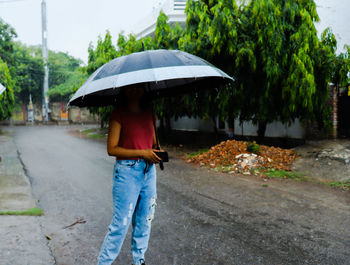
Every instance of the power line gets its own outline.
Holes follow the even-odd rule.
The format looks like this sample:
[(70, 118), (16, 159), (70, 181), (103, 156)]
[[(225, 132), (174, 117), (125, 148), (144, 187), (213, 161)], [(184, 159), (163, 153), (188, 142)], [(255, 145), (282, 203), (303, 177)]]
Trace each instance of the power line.
[(18, 2), (29, 1), (27, 0), (0, 0), (0, 4), (3, 3), (9, 3)]

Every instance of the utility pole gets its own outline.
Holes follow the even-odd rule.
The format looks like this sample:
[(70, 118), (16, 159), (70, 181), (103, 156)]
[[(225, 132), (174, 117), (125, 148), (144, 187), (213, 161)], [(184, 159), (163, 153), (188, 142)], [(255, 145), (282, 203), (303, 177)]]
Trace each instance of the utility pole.
[(44, 121), (47, 122), (49, 121), (49, 109), (48, 104), (49, 106), (49, 101), (47, 96), (46, 93), (48, 92), (49, 84), (49, 76), (48, 61), (48, 57), (47, 36), (47, 27), (46, 8), (46, 4), (45, 0), (42, 0), (41, 6), (42, 16), (42, 54), (44, 62), (44, 70), (45, 72), (43, 84), (42, 106)]

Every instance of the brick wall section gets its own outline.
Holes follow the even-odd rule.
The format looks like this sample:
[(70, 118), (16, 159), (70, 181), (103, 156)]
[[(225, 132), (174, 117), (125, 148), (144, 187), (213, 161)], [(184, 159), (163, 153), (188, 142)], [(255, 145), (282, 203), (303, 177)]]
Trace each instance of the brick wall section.
[(330, 86), (331, 91), (332, 109), (332, 127), (333, 125), (332, 132), (332, 136), (335, 140), (338, 136), (338, 93), (339, 95), (337, 87), (333, 85)]
[(318, 140), (323, 139), (332, 138), (336, 139), (338, 136), (338, 90), (334, 85), (330, 84), (329, 87), (329, 91), (330, 97), (328, 102), (326, 102), (332, 109), (331, 116), (329, 117), (332, 122), (332, 130), (330, 131), (321, 130), (318, 125), (316, 121), (309, 122), (306, 126), (306, 137), (307, 139)]
[(68, 111), (69, 115), (68, 114), (69, 120), (70, 122), (75, 123), (99, 123), (100, 121), (98, 115), (94, 114), (93, 114), (86, 108), (71, 107)]
[[(100, 123), (99, 115), (93, 114), (86, 108), (71, 107), (70, 109), (67, 109), (67, 104), (60, 102), (51, 102), (49, 106), (51, 110), (50, 116), (52, 122), (56, 122), (59, 123), (63, 121), (74, 123)], [(10, 121), (5, 123), (18, 124), (25, 124), (27, 121), (27, 116), (26, 105), (22, 105), (20, 110), (13, 113), (13, 116)], [(42, 108), (41, 104), (33, 104), (34, 114), (34, 122), (39, 123), (43, 122)]]

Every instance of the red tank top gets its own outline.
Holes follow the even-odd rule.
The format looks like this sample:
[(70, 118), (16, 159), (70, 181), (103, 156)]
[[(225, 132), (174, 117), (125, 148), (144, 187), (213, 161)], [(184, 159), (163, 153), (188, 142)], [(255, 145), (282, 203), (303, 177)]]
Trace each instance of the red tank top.
[[(121, 128), (119, 141), (118, 146), (129, 149), (139, 149), (137, 150), (146, 149), (151, 149), (153, 144), (153, 133), (154, 135), (152, 113), (149, 109), (144, 111), (135, 113), (126, 109), (118, 109), (115, 113), (115, 118), (117, 122), (121, 124)], [(137, 158), (127, 158), (130, 159), (139, 159)], [(117, 160), (121, 160), (118, 157)]]

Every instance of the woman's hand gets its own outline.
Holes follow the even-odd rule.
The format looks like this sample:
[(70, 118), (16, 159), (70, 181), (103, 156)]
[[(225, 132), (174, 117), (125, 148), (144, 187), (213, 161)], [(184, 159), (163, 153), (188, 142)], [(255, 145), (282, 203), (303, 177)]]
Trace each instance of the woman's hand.
[(161, 160), (162, 159), (158, 157), (154, 152), (154, 151), (158, 151), (159, 150), (151, 149), (144, 149), (146, 150), (142, 150), (142, 157), (146, 160), (152, 163), (159, 163)]

